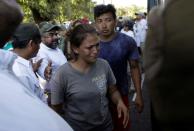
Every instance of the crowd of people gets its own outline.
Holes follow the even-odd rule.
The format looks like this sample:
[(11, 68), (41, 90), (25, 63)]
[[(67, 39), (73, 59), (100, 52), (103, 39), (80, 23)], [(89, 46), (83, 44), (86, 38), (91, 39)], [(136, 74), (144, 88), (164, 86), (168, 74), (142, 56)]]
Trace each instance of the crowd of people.
[[(64, 25), (60, 26), (49, 22), (42, 22), (38, 24), (32, 23), (22, 23), (23, 15), (21, 8), (14, 0), (0, 0), (0, 15), (4, 18), (0, 20), (0, 79), (2, 88), (0, 92), (0, 130), (5, 131), (21, 130), (36, 131), (129, 131), (130, 127), (129, 80), (133, 81), (135, 93), (134, 101), (139, 114), (144, 110), (144, 103), (142, 95), (142, 74), (145, 69), (145, 81), (150, 91), (153, 113), (153, 124), (157, 124), (157, 129), (153, 128), (153, 130), (161, 131), (173, 130), (171, 131), (193, 129), (192, 123), (193, 115), (193, 102), (186, 102), (182, 100), (191, 99), (192, 87), (192, 69), (191, 64), (193, 60), (184, 55), (179, 43), (190, 39), (183, 50), (192, 53), (191, 48), (186, 48), (192, 46), (193, 42), (192, 35), (193, 28), (187, 27), (182, 36), (177, 38), (177, 29), (180, 33), (181, 29), (177, 28), (171, 23), (172, 15), (179, 21), (179, 13), (176, 12), (176, 2), (170, 1), (166, 5), (167, 8), (156, 8), (152, 10), (148, 16), (148, 27), (145, 13), (136, 13), (136, 21), (123, 21), (118, 29), (118, 24), (115, 7), (111, 4), (105, 5), (96, 5), (94, 8), (94, 24), (89, 24), (87, 20), (78, 20), (73, 23), (71, 28), (67, 31)], [(187, 76), (187, 83), (177, 84), (178, 81), (184, 79), (182, 76), (177, 76), (179, 71)], [(183, 102), (182, 104), (189, 109), (187, 113), (182, 113), (182, 108), (178, 109), (178, 102)], [(184, 20), (192, 20), (184, 17), (192, 12), (194, 8), (190, 8), (187, 12), (183, 12)], [(182, 0), (176, 1), (185, 10), (187, 9)], [(175, 57), (178, 53), (186, 63)], [(184, 67), (190, 68), (190, 72), (185, 72)], [(193, 1), (189, 0), (187, 5), (192, 5)], [(189, 92), (184, 95), (184, 89)], [(130, 67), (130, 75), (127, 73)], [(173, 86), (176, 82), (176, 90)], [(179, 27), (182, 23), (178, 22)], [(143, 71), (143, 65), (146, 65)], [(170, 43), (177, 43), (173, 45)]]
[[(139, 55), (135, 41), (131, 38), (121, 33), (114, 30), (116, 26), (116, 11), (113, 5), (99, 5), (94, 8), (94, 12), (95, 26), (81, 21), (75, 21), (70, 31), (63, 33), (64, 29), (60, 26), (47, 22), (43, 22), (38, 25), (31, 23), (21, 23), (23, 17), (22, 12), (19, 6), (15, 1), (2, 1), (0, 5), (5, 11), (1, 11), (5, 18), (1, 23), (2, 27), (1, 44), (1, 48), (11, 44), (12, 49), (5, 51), (1, 50), (1, 80), (9, 82), (3, 84), (3, 90), (1, 93), (2, 100), (1, 101), (2, 108), (0, 121), (4, 123), (0, 128), (3, 130), (19, 130), (23, 129), (28, 130), (66, 130), (85, 131), (89, 130), (96, 131), (128, 130), (130, 126), (129, 119), (128, 84), (127, 79), (127, 61), (131, 64), (132, 75), (137, 93), (136, 103), (139, 112), (143, 111), (143, 103), (141, 89), (140, 72), (138, 64)], [(70, 50), (67, 60), (65, 47), (68, 42)], [(108, 43), (108, 47), (104, 46)], [(114, 48), (110, 47), (114, 44)], [(112, 49), (112, 53), (108, 52)], [(116, 43), (119, 43), (116, 48)], [(126, 43), (122, 45), (122, 42)], [(116, 52), (120, 52), (118, 55)], [(8, 126), (10, 124), (13, 126)]]

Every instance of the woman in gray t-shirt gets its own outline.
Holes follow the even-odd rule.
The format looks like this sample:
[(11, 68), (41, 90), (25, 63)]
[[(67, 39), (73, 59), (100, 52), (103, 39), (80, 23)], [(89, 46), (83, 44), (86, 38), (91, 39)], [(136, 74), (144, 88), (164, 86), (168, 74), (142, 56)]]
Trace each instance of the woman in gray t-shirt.
[(116, 81), (111, 69), (106, 61), (102, 59), (97, 58), (99, 50), (99, 38), (96, 31), (92, 26), (87, 24), (83, 25), (81, 24), (74, 28), (72, 31), (70, 38), (71, 47), (74, 54), (74, 59), (68, 63), (61, 66), (57, 71), (55, 75), (50, 82), (49, 85), (51, 88), (51, 102), (53, 109), (61, 115), (71, 126), (75, 131), (112, 131), (112, 121), (111, 116), (109, 110), (108, 98), (109, 96), (111, 101), (117, 105), (119, 117), (121, 117), (121, 113), (124, 118), (123, 125), (126, 126), (128, 122), (129, 116), (128, 110), (126, 106), (125, 106), (115, 85)]

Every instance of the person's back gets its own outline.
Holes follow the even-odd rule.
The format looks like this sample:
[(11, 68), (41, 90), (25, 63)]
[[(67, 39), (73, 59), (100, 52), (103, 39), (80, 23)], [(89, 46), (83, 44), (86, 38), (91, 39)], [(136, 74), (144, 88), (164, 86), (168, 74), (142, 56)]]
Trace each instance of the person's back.
[(16, 30), (13, 36), (12, 37), (13, 52), (17, 54), (18, 57), (17, 58), (14, 63), (12, 69), (14, 70), (13, 71), (23, 84), (33, 93), (39, 97), (42, 101), (46, 103), (46, 98), (43, 91), (40, 87), (38, 79), (33, 68), (33, 64), (31, 60), (37, 53), (39, 49), (39, 46), (41, 39), (40, 33), (38, 28), (35, 24), (31, 23), (23, 23), (25, 24), (20, 24), (20, 25)]
[(0, 53), (1, 58), (0, 61), (0, 72), (1, 70), (0, 77), (1, 87), (4, 87), (1, 89), (0, 96), (0, 103), (1, 107), (0, 114), (1, 114), (0, 121), (0, 130), (9, 130), (7, 131), (16, 130), (40, 131), (46, 130), (44, 131), (59, 131), (66, 130), (71, 131), (71, 129), (69, 125), (45, 104), (36, 96), (30, 92), (29, 91), (17, 78), (12, 71), (11, 67), (13, 62), (16, 57), (12, 52), (4, 51), (1, 50)]
[[(0, 49), (0, 81), (1, 85), (0, 98), (0, 103), (1, 107), (0, 112), (0, 130), (3, 131), (23, 131), (21, 130), (30, 131), (72, 131), (71, 127), (61, 118), (53, 111), (34, 95), (30, 92), (27, 89), (17, 78), (14, 74), (12, 70), (12, 65), (14, 61), (17, 56), (12, 53), (13, 52), (4, 51)], [(11, 0), (0, 0), (0, 15), (4, 18), (0, 22), (0, 48), (2, 48), (14, 32), (17, 27), (22, 20), (22, 15), (20, 9), (18, 5), (15, 1)]]
[(173, 131), (184, 130), (194, 130), (193, 120), (194, 118), (194, 102), (192, 101), (193, 97), (192, 97), (194, 90), (193, 86), (194, 76), (194, 60), (193, 56), (194, 42), (193, 36), (194, 32), (194, 25), (192, 24), (194, 21), (193, 14), (194, 10), (193, 6), (194, 2), (193, 0), (172, 0), (165, 6), (164, 10), (160, 9), (151, 11), (148, 20), (150, 27), (148, 32), (148, 36), (146, 41), (145, 54), (145, 71), (146, 75), (145, 78), (147, 85), (150, 89), (151, 97), (153, 104), (154, 111), (157, 119), (162, 130), (169, 130)]

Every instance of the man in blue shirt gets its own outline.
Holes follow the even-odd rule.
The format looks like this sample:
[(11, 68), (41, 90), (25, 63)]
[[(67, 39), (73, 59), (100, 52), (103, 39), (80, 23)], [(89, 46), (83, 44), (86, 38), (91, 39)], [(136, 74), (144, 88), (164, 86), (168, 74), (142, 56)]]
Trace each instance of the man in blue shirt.
[[(101, 38), (100, 45), (100, 50), (99, 57), (106, 59), (109, 63), (111, 67), (116, 78), (117, 82), (116, 84), (122, 96), (124, 102), (125, 102), (126, 106), (129, 106), (128, 95), (128, 90), (127, 67), (127, 62), (129, 62), (131, 71), (132, 78), (134, 83), (137, 96), (136, 97), (135, 102), (138, 112), (142, 112), (143, 108), (143, 103), (141, 89), (141, 78), (139, 64), (138, 62), (139, 58), (138, 50), (135, 41), (130, 37), (126, 35), (119, 32), (115, 32), (116, 22), (117, 24), (116, 17), (116, 9), (111, 5), (97, 5), (94, 9), (94, 17), (97, 29), (99, 32), (100, 40)], [(118, 120), (118, 116), (116, 111), (116, 107), (112, 107), (112, 114), (114, 127), (114, 131), (124, 131), (129, 130), (130, 125), (128, 124), (127, 128), (124, 128), (122, 124), (122, 118)]]

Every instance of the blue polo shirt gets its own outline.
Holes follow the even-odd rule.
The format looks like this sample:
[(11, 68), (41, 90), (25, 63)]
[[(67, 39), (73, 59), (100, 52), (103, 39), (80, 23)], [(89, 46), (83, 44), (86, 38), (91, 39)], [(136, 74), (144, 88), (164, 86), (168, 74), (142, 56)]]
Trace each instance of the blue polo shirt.
[(136, 43), (133, 38), (130, 37), (122, 33), (118, 32), (117, 32), (116, 36), (113, 39), (113, 40), (106, 42), (100, 41), (100, 48), (99, 57), (104, 59), (108, 61), (112, 69), (115, 76), (117, 82), (116, 83), (117, 86), (119, 91), (120, 91), (121, 95), (128, 95), (129, 88), (128, 87), (127, 68), (127, 61), (132, 60), (137, 60), (139, 59), (139, 55)]

